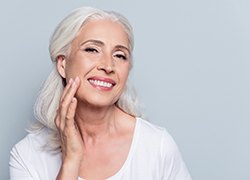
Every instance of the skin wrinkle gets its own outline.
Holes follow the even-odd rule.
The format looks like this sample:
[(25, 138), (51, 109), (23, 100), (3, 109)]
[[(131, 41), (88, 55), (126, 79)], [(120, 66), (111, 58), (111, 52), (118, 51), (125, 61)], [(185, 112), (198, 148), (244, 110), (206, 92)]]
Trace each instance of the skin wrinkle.
[[(90, 21), (83, 26), (77, 36), (72, 42), (71, 49), (72, 50), (67, 58), (58, 58), (58, 66), (60, 74), (65, 77), (67, 82), (72, 84), (65, 94), (66, 103), (69, 102), (68, 98), (74, 96), (77, 100), (77, 105), (75, 111), (75, 115), (73, 119), (69, 117), (66, 121), (76, 121), (77, 129), (74, 124), (70, 123), (73, 127), (65, 131), (68, 135), (62, 137), (66, 139), (64, 151), (68, 151), (64, 157), (66, 165), (73, 160), (75, 165), (79, 163), (80, 173), (80, 177), (94, 178), (98, 175), (99, 178), (104, 177), (109, 177), (115, 174), (121, 168), (127, 157), (132, 141), (135, 124), (135, 117), (129, 115), (115, 105), (125, 88), (130, 69), (130, 60), (129, 43), (127, 35), (122, 26), (118, 23), (108, 20), (99, 20), (97, 21)], [(110, 82), (109, 80), (113, 82), (111, 87), (104, 87), (89, 81), (90, 79)], [(79, 77), (79, 81), (75, 84), (69, 79), (77, 79), (74, 77)], [(61, 169), (60, 173), (64, 173), (64, 169)]]

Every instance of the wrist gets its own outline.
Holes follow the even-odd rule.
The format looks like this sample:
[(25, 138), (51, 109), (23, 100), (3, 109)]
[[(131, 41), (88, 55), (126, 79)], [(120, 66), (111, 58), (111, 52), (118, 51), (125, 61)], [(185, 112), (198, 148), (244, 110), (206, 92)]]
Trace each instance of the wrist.
[(64, 166), (66, 168), (74, 169), (79, 168), (81, 163), (81, 159), (77, 158), (70, 157), (72, 158), (68, 157), (64, 157), (62, 162), (62, 166)]
[(73, 179), (71, 180), (75, 179), (77, 180), (79, 175), (80, 161), (75, 161), (71, 159), (64, 159), (61, 166), (60, 170), (57, 177), (57, 180), (64, 180)]

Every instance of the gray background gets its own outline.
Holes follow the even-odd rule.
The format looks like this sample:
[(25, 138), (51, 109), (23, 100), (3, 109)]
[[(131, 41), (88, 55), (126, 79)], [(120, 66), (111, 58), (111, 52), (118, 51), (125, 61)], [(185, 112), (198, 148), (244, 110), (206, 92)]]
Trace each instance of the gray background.
[(167, 1), (161, 0), (148, 1), (116, 0), (84, 1), (76, 0), (72, 1), (58, 0), (31, 1), (33, 0), (17, 1), (0, 1), (0, 47), (1, 51), (0, 68), (0, 107), (1, 111), (0, 116), (1, 123), (0, 132), (0, 180), (8, 179), (8, 166), (9, 152), (12, 146), (26, 134), (25, 129), (29, 121), (33, 120), (32, 109), (38, 90), (50, 71), (51, 67), (48, 51), (48, 41), (51, 34), (58, 22), (73, 9), (83, 5), (88, 5), (110, 10), (115, 10), (124, 14), (131, 22), (134, 27), (136, 45), (134, 53), (135, 64), (132, 74), (132, 78), (149, 119), (154, 123), (166, 127), (173, 136), (179, 146), (180, 150), (194, 180), (250, 180), (250, 80), (250, 60), (250, 0), (189, 0)]

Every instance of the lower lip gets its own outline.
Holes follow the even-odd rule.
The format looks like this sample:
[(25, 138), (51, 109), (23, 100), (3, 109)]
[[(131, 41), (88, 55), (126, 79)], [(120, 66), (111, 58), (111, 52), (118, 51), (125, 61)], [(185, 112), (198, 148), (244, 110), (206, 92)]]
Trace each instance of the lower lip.
[(93, 87), (99, 90), (105, 91), (109, 91), (112, 90), (113, 86), (109, 87), (100, 86), (92, 83), (90, 82), (89, 82)]

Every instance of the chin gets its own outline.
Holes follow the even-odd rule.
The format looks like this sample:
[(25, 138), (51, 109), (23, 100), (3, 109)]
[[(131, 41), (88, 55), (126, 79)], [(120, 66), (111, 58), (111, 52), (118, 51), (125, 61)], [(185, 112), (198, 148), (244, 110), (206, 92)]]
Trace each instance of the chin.
[(107, 97), (99, 96), (95, 96), (93, 97), (94, 96), (85, 98), (77, 97), (78, 101), (78, 102), (82, 102), (82, 104), (86, 104), (87, 106), (91, 106), (100, 108), (103, 107), (114, 106), (115, 104), (118, 100), (117, 98), (109, 98), (106, 96)]

